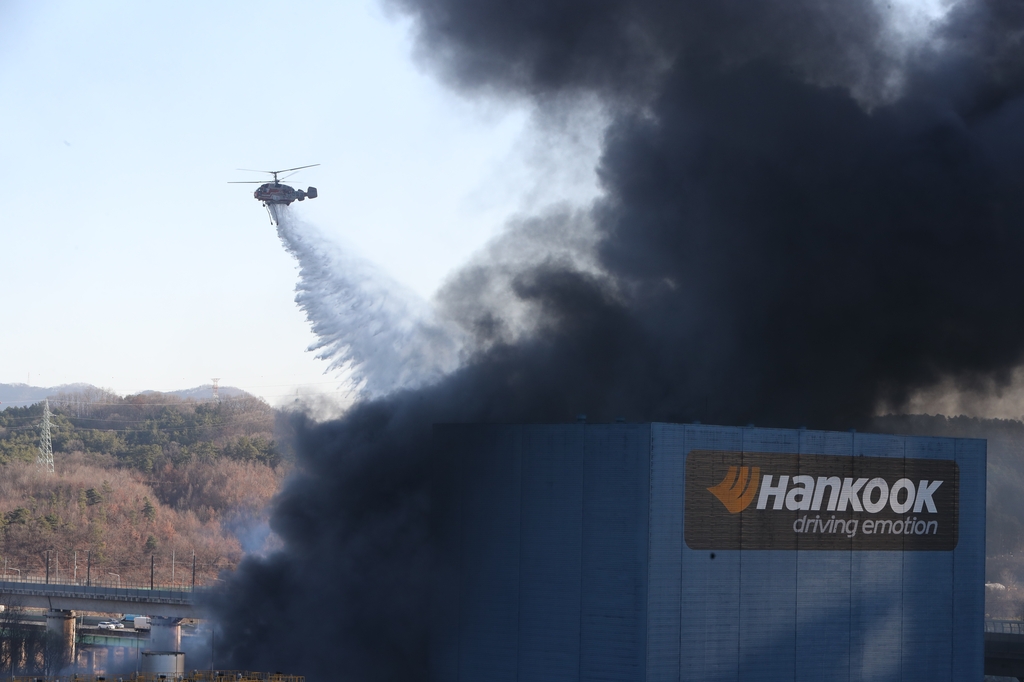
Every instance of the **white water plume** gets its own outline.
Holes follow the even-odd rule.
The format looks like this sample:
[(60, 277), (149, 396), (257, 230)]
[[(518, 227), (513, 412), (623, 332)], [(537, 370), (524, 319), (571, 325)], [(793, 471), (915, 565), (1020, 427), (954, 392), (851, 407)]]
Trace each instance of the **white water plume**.
[(317, 357), (330, 361), (329, 369), (346, 369), (358, 394), (371, 398), (382, 396), (397, 390), (430, 384), (458, 367), (463, 344), (457, 327), (439, 321), (427, 303), (381, 272), (371, 263), (326, 239), (312, 226), (299, 220), (286, 205), (270, 205), (278, 233), (285, 247), (298, 261), (300, 268), (295, 300), (305, 313), (318, 340), (310, 349), (318, 352)]

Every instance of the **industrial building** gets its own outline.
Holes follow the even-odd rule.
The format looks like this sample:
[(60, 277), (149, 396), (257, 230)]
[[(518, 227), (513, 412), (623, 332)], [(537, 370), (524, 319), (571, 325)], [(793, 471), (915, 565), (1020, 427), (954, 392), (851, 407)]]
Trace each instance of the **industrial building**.
[(985, 441), (977, 440), (697, 425), (580, 423), (564, 425), (437, 425), (434, 431), (435, 527), (438, 555), (430, 650), (433, 678), (444, 682), (574, 680), (669, 681), (700, 680), (844, 680), (981, 680), (984, 658)]

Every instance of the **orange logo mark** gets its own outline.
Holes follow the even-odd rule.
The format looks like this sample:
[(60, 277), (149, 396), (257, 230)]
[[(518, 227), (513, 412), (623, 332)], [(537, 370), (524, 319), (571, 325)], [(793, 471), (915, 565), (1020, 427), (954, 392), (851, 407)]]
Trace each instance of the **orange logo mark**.
[(739, 513), (749, 506), (753, 500), (759, 486), (760, 471), (759, 467), (740, 467), (730, 466), (723, 481), (708, 490), (718, 498), (730, 513)]

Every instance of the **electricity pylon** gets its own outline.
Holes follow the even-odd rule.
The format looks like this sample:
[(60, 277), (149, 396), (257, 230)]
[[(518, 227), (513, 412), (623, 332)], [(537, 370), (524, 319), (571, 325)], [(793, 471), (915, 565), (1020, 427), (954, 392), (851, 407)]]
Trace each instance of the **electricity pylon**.
[(45, 399), (41, 436), (37, 461), (37, 468), (42, 471), (49, 473), (54, 473), (54, 464), (51, 440), (51, 425), (50, 420), (51, 414), (48, 403), (48, 399)]

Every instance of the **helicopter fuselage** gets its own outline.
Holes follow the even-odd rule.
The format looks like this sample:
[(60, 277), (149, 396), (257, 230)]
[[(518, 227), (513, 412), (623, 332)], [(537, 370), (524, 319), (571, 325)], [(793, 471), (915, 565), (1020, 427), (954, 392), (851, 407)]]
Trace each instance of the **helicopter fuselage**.
[(267, 204), (281, 204), (288, 205), (294, 201), (302, 201), (307, 197), (311, 199), (317, 197), (317, 191), (315, 187), (310, 187), (305, 190), (299, 189), (297, 190), (287, 185), (272, 182), (261, 185), (254, 193), (254, 198)]

